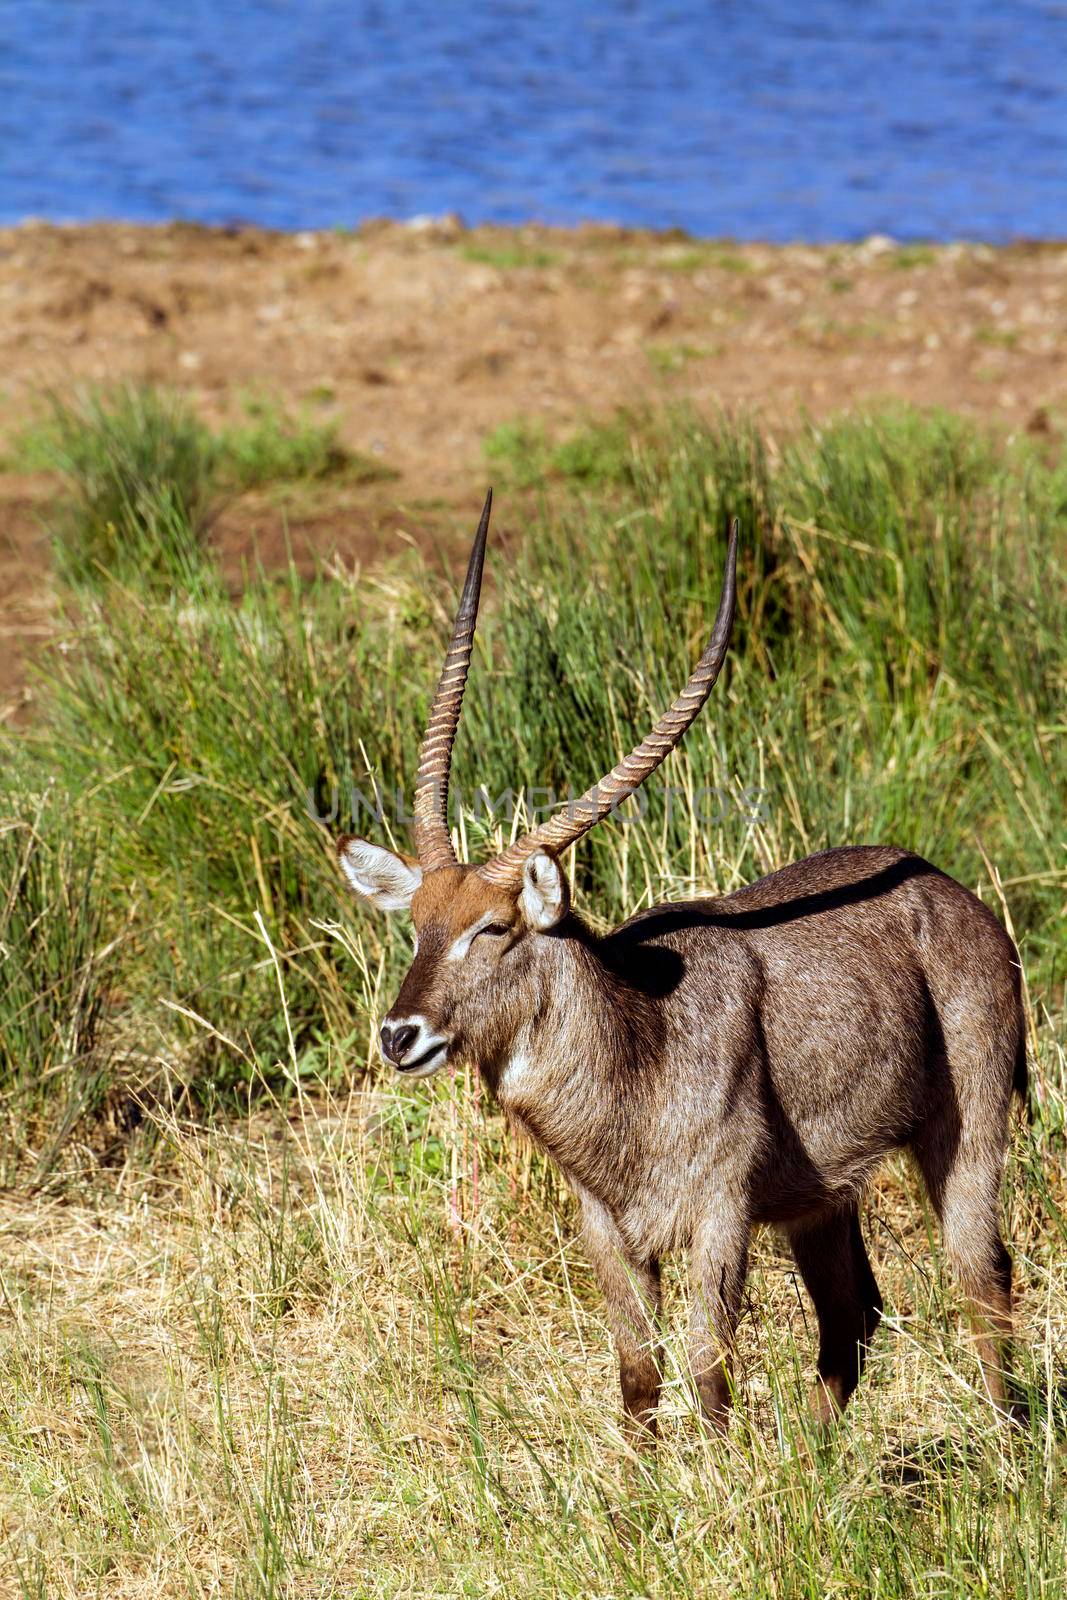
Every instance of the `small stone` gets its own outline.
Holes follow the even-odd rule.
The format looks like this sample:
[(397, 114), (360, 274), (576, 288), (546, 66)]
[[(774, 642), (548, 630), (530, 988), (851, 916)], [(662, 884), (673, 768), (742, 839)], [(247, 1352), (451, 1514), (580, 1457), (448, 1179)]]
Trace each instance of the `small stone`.
[(465, 231), (465, 225), (457, 213), (446, 213), (438, 216), (422, 213), (409, 218), (403, 225), (410, 231), (448, 241), (454, 239)]

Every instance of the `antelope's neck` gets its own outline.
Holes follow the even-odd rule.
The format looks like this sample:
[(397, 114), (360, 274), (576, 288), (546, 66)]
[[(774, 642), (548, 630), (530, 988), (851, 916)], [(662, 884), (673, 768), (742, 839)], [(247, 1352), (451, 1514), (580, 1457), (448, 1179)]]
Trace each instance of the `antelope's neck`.
[(663, 1025), (657, 1002), (629, 987), (599, 959), (595, 941), (563, 938), (544, 942), (535, 976), (536, 1004), (520, 1025), (508, 1054), (499, 1065), (493, 1087), (503, 1110), (557, 1161), (567, 1175), (599, 1194), (609, 1174), (629, 1171), (638, 1161), (655, 1085)]

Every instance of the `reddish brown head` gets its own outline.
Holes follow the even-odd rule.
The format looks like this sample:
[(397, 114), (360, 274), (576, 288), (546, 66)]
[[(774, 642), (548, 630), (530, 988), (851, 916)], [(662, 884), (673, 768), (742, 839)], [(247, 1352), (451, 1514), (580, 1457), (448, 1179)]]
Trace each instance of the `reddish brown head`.
[(337, 842), (341, 865), (354, 891), (384, 910), (410, 909), (415, 928), (415, 953), (411, 968), (381, 1030), (383, 1053), (398, 1069), (414, 1076), (429, 1076), (453, 1055), (468, 1054), (483, 1062), (506, 1052), (523, 1019), (534, 955), (533, 940), (558, 936), (569, 909), (569, 893), (557, 855), (635, 791), (672, 751), (705, 703), (725, 657), (734, 613), (737, 523), (731, 529), (722, 593), (711, 638), (686, 687), (643, 742), (579, 799), (484, 865), (475, 868), (458, 863), (447, 822), (447, 798), (451, 757), (471, 655), (491, 503), (490, 491), (478, 527), (464, 589), (421, 750), (414, 808), (416, 861), (359, 838), (344, 836)]
[(456, 864), (424, 873), (419, 865), (360, 839), (344, 838), (339, 847), (341, 865), (356, 891), (383, 909), (411, 909), (416, 945), (411, 966), (381, 1029), (382, 1053), (401, 1071), (416, 1077), (430, 1076), (452, 1056), (468, 1056), (483, 1061), (505, 1057), (526, 1012), (534, 960), (533, 941), (559, 928), (569, 910), (569, 890), (556, 859), (543, 851), (526, 859), (519, 889), (491, 883), (473, 867)]

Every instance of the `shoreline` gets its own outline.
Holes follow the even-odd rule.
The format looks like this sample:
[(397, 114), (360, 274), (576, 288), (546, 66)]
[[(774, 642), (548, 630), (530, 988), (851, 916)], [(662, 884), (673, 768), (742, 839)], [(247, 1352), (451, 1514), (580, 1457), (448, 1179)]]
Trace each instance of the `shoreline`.
[(350, 222), (288, 227), (275, 226), (239, 217), (215, 221), (177, 216), (154, 219), (100, 215), (76, 218), (50, 217), (29, 213), (15, 220), (0, 218), (0, 234), (50, 230), (65, 231), (112, 229), (134, 229), (159, 232), (173, 229), (226, 237), (250, 234), (289, 240), (303, 235), (328, 236), (335, 234), (358, 236), (392, 228), (417, 233), (495, 233), (511, 236), (528, 231), (569, 237), (600, 234), (616, 239), (641, 239), (654, 242), (778, 250), (808, 248), (817, 250), (860, 249), (874, 240), (885, 240), (896, 248), (927, 247), (936, 250), (983, 247), (995, 250), (1067, 248), (1067, 231), (1062, 235), (1019, 234), (1003, 237), (960, 234), (949, 239), (919, 233), (888, 234), (877, 230), (855, 237), (775, 239), (726, 233), (696, 233), (680, 225), (659, 226), (588, 217), (575, 222), (552, 222), (531, 216), (519, 222), (471, 221), (458, 211), (415, 213), (406, 217), (373, 213)]

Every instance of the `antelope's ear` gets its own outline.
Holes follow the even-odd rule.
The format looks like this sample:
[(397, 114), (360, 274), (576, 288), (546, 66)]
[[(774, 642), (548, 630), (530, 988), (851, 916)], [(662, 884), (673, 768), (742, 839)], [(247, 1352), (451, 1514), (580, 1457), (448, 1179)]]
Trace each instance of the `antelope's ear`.
[(371, 902), (380, 909), (388, 911), (407, 909), (422, 880), (421, 867), (389, 850), (357, 837), (341, 836), (337, 841), (338, 858), (346, 877), (357, 894)]
[(569, 910), (570, 904), (569, 887), (557, 860), (545, 850), (538, 850), (527, 858), (523, 867), (523, 883), (520, 901), (524, 915), (531, 928), (541, 931), (547, 931), (559, 923)]

